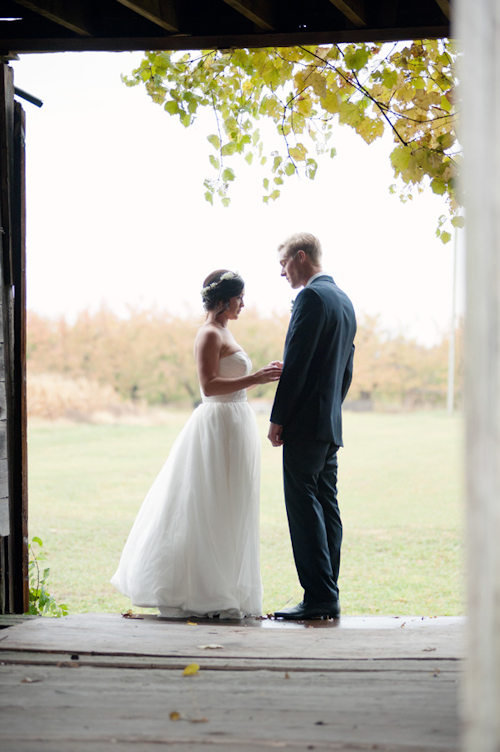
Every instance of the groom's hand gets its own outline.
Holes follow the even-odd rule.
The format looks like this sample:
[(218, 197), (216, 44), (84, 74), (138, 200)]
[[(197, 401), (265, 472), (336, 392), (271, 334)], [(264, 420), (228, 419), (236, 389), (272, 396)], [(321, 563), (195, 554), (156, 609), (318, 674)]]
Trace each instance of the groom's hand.
[(271, 422), (268, 434), (268, 438), (273, 446), (276, 447), (282, 446), (284, 442), (281, 438), (283, 427), (280, 425)]

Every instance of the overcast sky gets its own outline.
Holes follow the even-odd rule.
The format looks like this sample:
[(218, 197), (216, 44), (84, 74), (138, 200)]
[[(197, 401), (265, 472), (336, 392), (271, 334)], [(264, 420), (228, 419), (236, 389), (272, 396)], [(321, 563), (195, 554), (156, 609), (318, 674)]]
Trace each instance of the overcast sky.
[(246, 280), (246, 304), (255, 305), (264, 313), (288, 310), (294, 293), (280, 276), (275, 247), (289, 234), (302, 229), (318, 235), (324, 247), (324, 267), (353, 300), (358, 315), (379, 313), (385, 326), (402, 330), (429, 343), (449, 328), (452, 284), (452, 242), (445, 247), (434, 237), (437, 218), (444, 210), (444, 201), (429, 192), (404, 205), (387, 190), (394, 180), (388, 158), (392, 142), (389, 138), (368, 146), (346, 127), (338, 127), (331, 144), (338, 150), (335, 159), (322, 158), (316, 180), (289, 179), (278, 202), (266, 206), (262, 200), (262, 172), (241, 162), (230, 208), (208, 205), (204, 198), (203, 177), (212, 177), (206, 136), (216, 130), (209, 112), (192, 128), (186, 129), (149, 100), (143, 89), (125, 87), (119, 73), (129, 73), (141, 58), (140, 53), (65, 53), (23, 56), (12, 64), (16, 85), (45, 101), (41, 109), (23, 102), (27, 114), (28, 308), (42, 314), (74, 316), (78, 311), (104, 303), (124, 315), (128, 305), (147, 307), (154, 305), (176, 312), (201, 311), (200, 285), (209, 272), (222, 266), (239, 271)]

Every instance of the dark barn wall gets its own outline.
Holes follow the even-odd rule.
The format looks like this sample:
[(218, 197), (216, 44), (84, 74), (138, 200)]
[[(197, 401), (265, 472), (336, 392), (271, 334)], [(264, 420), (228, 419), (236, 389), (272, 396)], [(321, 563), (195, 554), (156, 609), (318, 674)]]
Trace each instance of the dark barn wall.
[(24, 140), (25, 122), (24, 111), (14, 99), (13, 72), (4, 62), (0, 69), (0, 325), (0, 613), (23, 613), (28, 608), (28, 571), (26, 397), (25, 351), (25, 223)]

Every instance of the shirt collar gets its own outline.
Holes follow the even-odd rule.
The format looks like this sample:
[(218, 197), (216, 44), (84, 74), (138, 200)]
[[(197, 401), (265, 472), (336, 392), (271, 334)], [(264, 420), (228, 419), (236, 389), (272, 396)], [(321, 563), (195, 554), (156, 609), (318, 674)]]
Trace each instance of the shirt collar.
[(328, 276), (325, 272), (321, 271), (313, 275), (307, 282), (305, 286), (309, 286), (313, 281), (322, 276)]

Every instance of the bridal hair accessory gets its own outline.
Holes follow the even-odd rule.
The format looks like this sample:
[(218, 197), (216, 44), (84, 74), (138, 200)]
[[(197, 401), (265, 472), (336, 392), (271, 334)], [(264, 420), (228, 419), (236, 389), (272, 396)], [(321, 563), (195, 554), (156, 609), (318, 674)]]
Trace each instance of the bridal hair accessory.
[(239, 276), (237, 272), (228, 271), (221, 275), (220, 279), (208, 285), (201, 290), (201, 294), (203, 295), (215, 288), (223, 281), (230, 280), (234, 279), (235, 277)]

